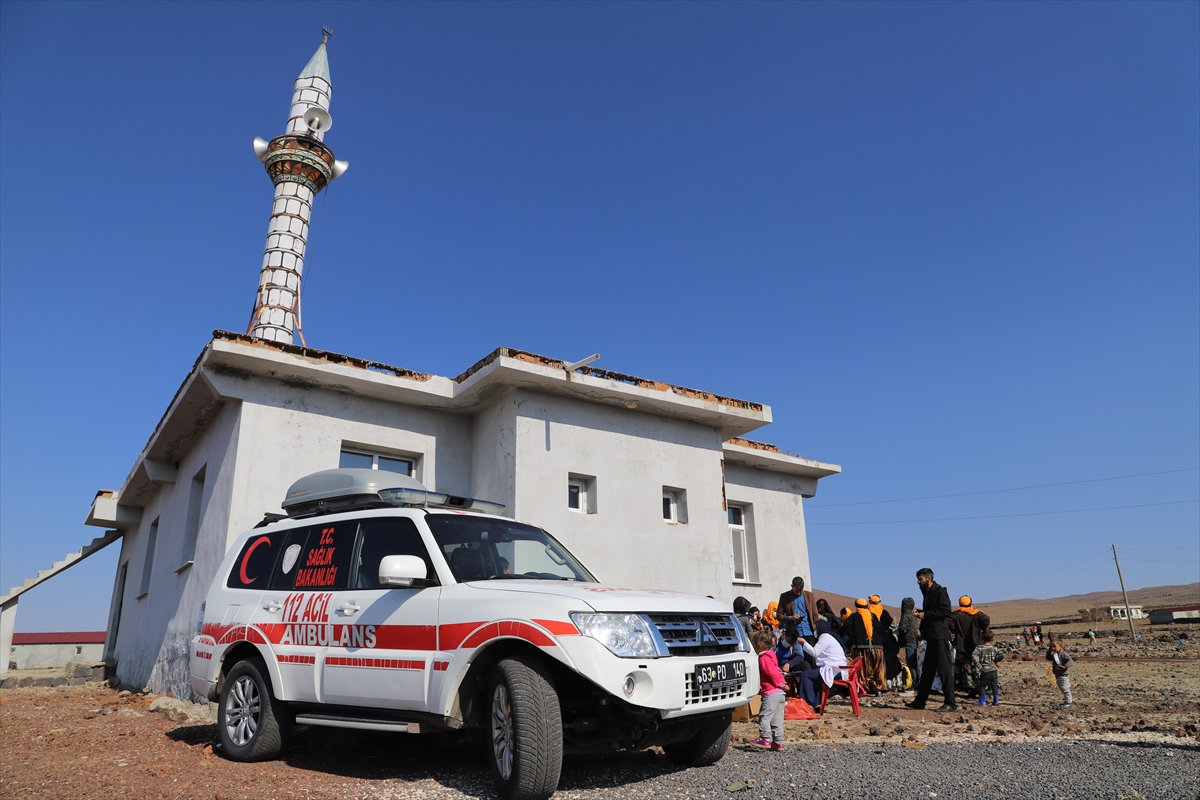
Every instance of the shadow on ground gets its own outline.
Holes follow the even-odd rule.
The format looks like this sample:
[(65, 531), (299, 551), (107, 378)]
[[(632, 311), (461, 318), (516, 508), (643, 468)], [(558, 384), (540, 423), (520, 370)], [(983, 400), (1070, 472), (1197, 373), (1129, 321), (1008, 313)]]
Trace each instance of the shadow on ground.
[[(485, 750), (485, 740), (481, 731), (413, 735), (396, 733), (299, 726), (280, 761), (295, 770), (317, 772), (358, 780), (411, 782), (429, 780), (472, 797), (496, 798)], [(588, 755), (567, 755), (564, 760), (559, 790), (588, 790), (627, 787), (644, 781), (679, 772), (685, 769), (672, 763), (658, 750)], [(166, 733), (168, 738), (193, 746), (210, 744), (217, 749), (216, 726), (209, 724), (178, 727)]]

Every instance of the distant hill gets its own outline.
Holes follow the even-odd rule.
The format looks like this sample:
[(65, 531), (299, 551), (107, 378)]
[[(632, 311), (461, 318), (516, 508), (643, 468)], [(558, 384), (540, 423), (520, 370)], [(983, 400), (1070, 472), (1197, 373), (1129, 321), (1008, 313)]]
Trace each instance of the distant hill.
[[(976, 606), (990, 615), (994, 625), (1036, 622), (1042, 620), (1078, 617), (1079, 609), (1108, 606), (1123, 603), (1122, 592), (1119, 589), (1044, 599), (1025, 598), (992, 602), (975, 602)], [(1183, 585), (1171, 585), (1128, 590), (1130, 605), (1142, 605), (1147, 613), (1154, 608), (1172, 606), (1200, 604), (1200, 582)]]
[[(974, 606), (989, 614), (994, 625), (1025, 624), (1054, 619), (1078, 618), (1080, 609), (1106, 606), (1122, 603), (1122, 592), (1118, 589), (1112, 590), (1044, 599), (1027, 598), (990, 602), (975, 601)], [(1150, 587), (1128, 591), (1130, 603), (1143, 606), (1146, 612), (1159, 607), (1200, 604), (1200, 582), (1191, 584)], [(855, 597), (814, 589), (815, 598), (825, 598), (837, 612), (843, 607), (854, 608)], [(899, 607), (884, 605), (898, 622)], [(917, 600), (920, 608), (920, 593), (915, 591), (913, 595)], [(957, 597), (952, 597), (952, 604), (957, 603)]]

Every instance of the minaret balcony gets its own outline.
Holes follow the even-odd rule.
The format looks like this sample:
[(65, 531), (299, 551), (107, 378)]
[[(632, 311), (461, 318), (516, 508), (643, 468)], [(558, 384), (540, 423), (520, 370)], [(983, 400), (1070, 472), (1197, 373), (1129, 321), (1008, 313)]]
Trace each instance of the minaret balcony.
[(285, 134), (270, 141), (264, 160), (267, 172), (275, 185), (285, 181), (304, 184), (315, 194), (321, 191), (334, 176), (335, 157), (331, 149), (315, 138), (296, 134)]

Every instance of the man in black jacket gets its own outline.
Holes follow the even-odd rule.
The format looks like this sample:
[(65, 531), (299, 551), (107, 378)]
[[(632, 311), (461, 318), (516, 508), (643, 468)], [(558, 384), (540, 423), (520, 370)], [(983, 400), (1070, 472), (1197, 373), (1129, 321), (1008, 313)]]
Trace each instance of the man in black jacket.
[(913, 702), (906, 704), (909, 708), (924, 709), (936, 674), (941, 680), (945, 703), (936, 711), (942, 712), (958, 711), (955, 699), (954, 672), (950, 624), (952, 609), (946, 589), (934, 581), (934, 572), (927, 567), (916, 572), (917, 582), (924, 596), (923, 610), (914, 612), (921, 621), (920, 632), (927, 646), (916, 697)]

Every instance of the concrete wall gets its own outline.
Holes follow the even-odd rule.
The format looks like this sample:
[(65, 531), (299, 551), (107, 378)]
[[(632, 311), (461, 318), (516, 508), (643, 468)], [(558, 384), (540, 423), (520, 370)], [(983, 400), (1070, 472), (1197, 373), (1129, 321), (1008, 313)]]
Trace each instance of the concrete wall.
[[(228, 525), (241, 420), (241, 404), (226, 402), (211, 425), (179, 463), (176, 484), (163, 484), (157, 494), (145, 505), (139, 527), (124, 536), (119, 564), (128, 564), (118, 632), (108, 659), (117, 662), (117, 677), (124, 684), (164, 693), (171, 690), (178, 698), (191, 696), (187, 674), (187, 640), (194, 632), (199, 606), (206, 594), (215, 571), (225, 553), (225, 536)], [(202, 467), (206, 471), (199, 529), (193, 563), (187, 566), (182, 549), (193, 477)], [(139, 598), (150, 528), (157, 519), (159, 525), (148, 593)]]
[(766, 604), (789, 589), (791, 578), (798, 575), (804, 578), (809, 589), (813, 585), (809, 560), (802, 498), (800, 492), (803, 478), (725, 462), (726, 499), (729, 504), (741, 505), (746, 511), (746, 521), (756, 544), (759, 579), (757, 583), (735, 585), (736, 593), (747, 597), (756, 606), (765, 609)]
[[(568, 546), (603, 582), (697, 593), (732, 602), (731, 567), (732, 553), (722, 501), (720, 435), (712, 428), (612, 406), (574, 401), (564, 397), (523, 391), (516, 392), (516, 484), (514, 516), (546, 528)], [(579, 514), (567, 508), (567, 490), (569, 475), (594, 477), (595, 514)], [(686, 491), (687, 521), (672, 525), (662, 520), (662, 492), (665, 485)]]
[[(412, 458), (418, 479), (432, 488), (460, 495), (471, 493), (471, 418), (274, 382), (247, 380), (242, 388), (243, 401), (228, 401), (216, 420), (180, 462), (178, 484), (164, 486), (143, 510), (142, 524), (123, 539), (120, 563), (129, 563), (118, 636), (110, 658), (118, 663), (117, 676), (125, 684), (188, 698), (187, 642), (194, 633), (200, 605), (232, 541), (261, 520), (266, 512), (280, 512), (285, 492), (295, 480), (313, 472), (337, 467), (343, 446)], [(204, 505), (194, 564), (178, 572), (191, 478), (202, 467), (206, 467)], [(157, 517), (159, 525), (151, 587), (146, 597), (138, 598), (149, 527)]]
[(15, 663), (15, 669), (40, 669), (65, 667), (70, 661), (99, 661), (103, 656), (104, 644), (29, 644), (13, 645), (9, 659), (10, 663)]

